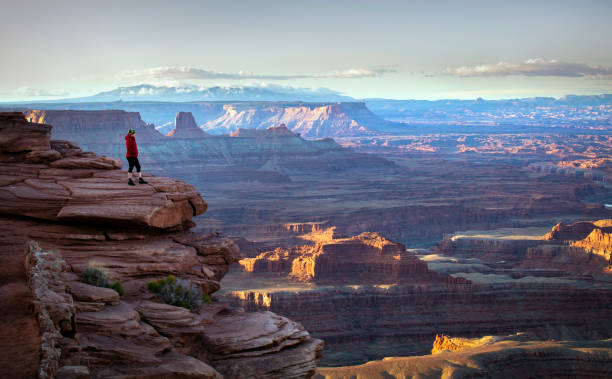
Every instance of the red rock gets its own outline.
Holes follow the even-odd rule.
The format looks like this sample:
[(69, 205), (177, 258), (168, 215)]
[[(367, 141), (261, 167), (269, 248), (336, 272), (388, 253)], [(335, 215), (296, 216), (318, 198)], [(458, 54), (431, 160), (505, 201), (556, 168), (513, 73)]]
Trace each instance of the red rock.
[(612, 227), (600, 228), (596, 227), (591, 233), (582, 240), (571, 243), (574, 246), (581, 247), (588, 251), (601, 256), (610, 261), (612, 253)]
[(180, 112), (176, 115), (175, 122), (175, 127), (172, 131), (167, 134), (167, 136), (179, 139), (184, 138), (201, 138), (205, 137), (210, 136), (197, 126), (194, 118), (191, 112)]
[(239, 261), (244, 270), (250, 272), (287, 272), (291, 278), (299, 281), (325, 283), (375, 283), (380, 284), (406, 282), (446, 282), (451, 278), (446, 275), (441, 275), (429, 270), (426, 263), (418, 259), (413, 253), (407, 252), (403, 245), (390, 241), (376, 233), (365, 233), (349, 238), (341, 238), (335, 239), (332, 235), (320, 233), (315, 245), (298, 246), (288, 249), (277, 248), (273, 251), (264, 252), (253, 258), (245, 258)]
[(34, 124), (26, 122), (25, 116), (20, 112), (8, 112), (4, 113), (0, 113), (0, 153), (14, 153), (36, 151), (46, 151), (50, 149), (50, 144), (51, 126), (43, 124)]
[(119, 300), (119, 296), (117, 292), (111, 289), (102, 287), (98, 287), (77, 281), (67, 282), (68, 289), (74, 300), (90, 302), (99, 302), (112, 305), (116, 305)]
[[(489, 343), (482, 344), (476, 343), (471, 347), (466, 347), (459, 350), (442, 352), (432, 355), (405, 357), (392, 357), (379, 361), (373, 361), (357, 366), (335, 367), (324, 367), (318, 368), (314, 379), (336, 379), (352, 377), (366, 378), (407, 377), (497, 377), (503, 378), (531, 376), (541, 378), (574, 377), (608, 377), (612, 371), (612, 341), (528, 341), (516, 340), (511, 336)], [(482, 340), (500, 338), (489, 336)]]
[(550, 240), (580, 240), (585, 238), (595, 227), (594, 223), (586, 221), (588, 222), (577, 222), (572, 224), (566, 225), (561, 222), (554, 226), (551, 232), (547, 233), (543, 239)]
[(57, 160), (61, 158), (62, 156), (57, 150), (51, 149), (50, 150), (38, 151), (31, 151), (25, 155), (24, 160), (27, 163), (43, 163), (52, 162)]
[[(0, 234), (0, 267), (8, 264), (16, 246), (20, 249), (26, 241), (36, 238), (41, 244), (28, 244), (25, 276), (15, 276), (16, 282), (29, 280), (34, 312), (40, 326), (41, 342), (37, 373), (43, 377), (175, 377), (222, 378), (216, 367), (227, 373), (226, 377), (257, 376), (303, 377), (312, 375), (322, 347), (321, 341), (311, 338), (301, 325), (271, 313), (246, 314), (221, 304), (207, 305), (197, 312), (149, 301), (155, 297), (145, 288), (148, 281), (172, 274), (195, 283), (206, 295), (217, 291), (230, 265), (240, 257), (238, 249), (231, 239), (211, 234), (200, 234), (187, 231), (193, 217), (206, 211), (207, 204), (192, 186), (179, 180), (146, 176), (148, 184), (128, 188), (115, 160), (82, 151), (72, 142), (60, 142), (54, 146), (61, 158), (50, 163), (30, 164), (24, 162), (27, 150), (15, 154), (0, 151)], [(80, 271), (92, 264), (103, 269), (111, 281), (120, 280), (125, 288), (125, 295), (120, 299), (115, 291), (79, 282)], [(239, 327), (246, 329), (243, 338), (225, 338)], [(49, 128), (42, 128), (37, 138), (48, 140)], [(15, 360), (17, 350), (8, 349), (6, 360)], [(10, 135), (29, 132), (13, 128)], [(0, 318), (3, 322), (12, 320), (3, 314)]]

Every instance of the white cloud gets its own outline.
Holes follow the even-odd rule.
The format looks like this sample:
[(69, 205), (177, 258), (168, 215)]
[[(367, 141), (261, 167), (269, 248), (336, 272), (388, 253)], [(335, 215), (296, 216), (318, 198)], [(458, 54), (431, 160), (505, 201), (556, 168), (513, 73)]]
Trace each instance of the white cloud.
[(69, 92), (62, 90), (48, 90), (44, 89), (32, 88), (27, 86), (18, 87), (14, 92), (15, 95), (23, 97), (61, 97), (68, 96)]
[(269, 80), (284, 80), (312, 78), (346, 78), (350, 79), (376, 77), (396, 71), (392, 66), (388, 66), (364, 68), (354, 68), (343, 71), (337, 71), (321, 74), (271, 75), (240, 71), (236, 73), (227, 73), (186, 66), (166, 66), (139, 70), (135, 70), (121, 73), (120, 77), (124, 79), (171, 80), (204, 79), (219, 79), (242, 80), (248, 79)]
[(514, 63), (502, 62), (495, 64), (487, 64), (471, 66), (465, 66), (454, 68), (447, 68), (446, 73), (454, 76), (465, 77), (496, 77), (517, 75), (530, 76), (547, 76), (570, 77), (604, 77), (612, 75), (612, 67), (594, 66), (582, 63), (576, 63), (564, 62), (556, 60), (546, 60), (539, 58), (536, 58)]

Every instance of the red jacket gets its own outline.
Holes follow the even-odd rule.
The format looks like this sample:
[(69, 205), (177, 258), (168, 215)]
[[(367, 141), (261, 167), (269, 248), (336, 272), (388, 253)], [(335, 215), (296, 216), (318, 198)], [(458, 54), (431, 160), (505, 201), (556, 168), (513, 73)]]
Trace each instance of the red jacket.
[(138, 150), (136, 142), (135, 137), (134, 137), (128, 133), (125, 137), (127, 150), (126, 157), (137, 157), (138, 155)]

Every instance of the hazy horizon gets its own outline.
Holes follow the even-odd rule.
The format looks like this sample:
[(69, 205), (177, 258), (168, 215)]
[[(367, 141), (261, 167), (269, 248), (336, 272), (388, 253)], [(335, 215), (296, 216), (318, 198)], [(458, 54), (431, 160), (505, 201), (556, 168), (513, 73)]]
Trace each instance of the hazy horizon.
[(0, 101), (32, 101), (86, 96), (116, 88), (146, 83), (160, 86), (195, 85), (208, 87), (265, 84), (284, 85), (301, 88), (330, 88), (353, 98), (426, 99), (495, 99), (612, 93), (612, 51), (609, 47), (611, 2), (595, 0), (581, 2), (569, 1), (508, 2), (496, 1), (440, 1), (423, 3), (396, 1), (313, 1), (305, 3), (294, 1), (241, 1), (230, 4), (219, 1), (145, 1), (86, 3), (70, 0), (51, 3), (35, 0), (26, 2), (9, 1), (4, 4), (6, 18), (0, 26), (3, 44), (10, 47), (10, 60), (4, 61), (0, 77)]

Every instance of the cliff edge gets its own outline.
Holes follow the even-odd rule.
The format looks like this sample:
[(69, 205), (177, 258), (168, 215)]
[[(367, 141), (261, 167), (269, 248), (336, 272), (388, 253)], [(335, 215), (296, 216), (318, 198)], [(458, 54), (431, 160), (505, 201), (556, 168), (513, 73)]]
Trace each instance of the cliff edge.
[[(240, 258), (239, 250), (231, 240), (215, 234), (198, 234), (190, 231), (192, 217), (206, 212), (207, 204), (191, 185), (176, 179), (146, 176), (148, 183), (129, 188), (119, 160), (81, 151), (73, 142), (51, 140), (52, 126), (27, 122), (21, 113), (0, 113), (0, 263), (2, 269), (0, 292), (7, 301), (0, 323), (5, 332), (0, 340), (5, 353), (0, 360), (0, 376), (77, 377), (177, 377), (226, 378), (307, 377), (313, 375), (323, 342), (311, 337), (301, 325), (271, 312), (248, 312), (216, 300), (192, 310), (163, 303), (147, 289), (147, 283), (171, 275), (190, 282), (207, 298), (217, 291), (231, 264)], [(91, 266), (105, 273), (111, 282), (122, 282), (123, 292), (82, 282), (82, 273)]]

